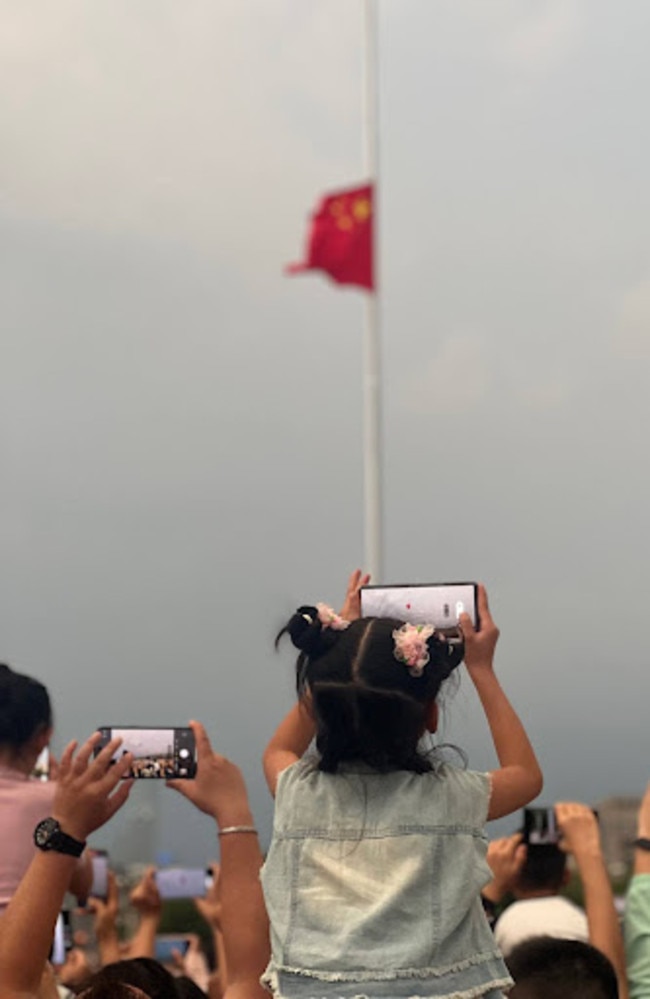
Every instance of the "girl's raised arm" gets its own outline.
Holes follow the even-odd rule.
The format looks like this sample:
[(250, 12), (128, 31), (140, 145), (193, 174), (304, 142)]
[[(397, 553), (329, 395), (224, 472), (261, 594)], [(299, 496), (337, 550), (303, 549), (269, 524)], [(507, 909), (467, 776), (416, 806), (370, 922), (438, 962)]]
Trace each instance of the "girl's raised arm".
[(309, 746), (315, 734), (315, 725), (310, 711), (305, 701), (299, 701), (292, 708), (282, 721), (270, 741), (263, 755), (263, 767), (269, 789), (274, 797), (278, 778), (281, 772), (301, 758)]
[(534, 751), (519, 717), (510, 703), (493, 670), (493, 659), (499, 631), (490, 614), (485, 588), (480, 584), (478, 590), (479, 631), (475, 631), (468, 615), (461, 615), (460, 622), (465, 642), (465, 664), (476, 689), (486, 717), (501, 768), (492, 772), (492, 791), (488, 815), (489, 820), (496, 819), (511, 813), (526, 805), (540, 793), (543, 785), (543, 776)]

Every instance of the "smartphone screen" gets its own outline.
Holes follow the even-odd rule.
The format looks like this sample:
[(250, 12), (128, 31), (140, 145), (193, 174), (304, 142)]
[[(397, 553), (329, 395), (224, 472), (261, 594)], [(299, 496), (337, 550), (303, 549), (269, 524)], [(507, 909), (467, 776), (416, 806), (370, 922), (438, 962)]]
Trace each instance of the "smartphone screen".
[(72, 930), (70, 920), (70, 913), (67, 911), (61, 911), (57, 919), (52, 946), (49, 959), (52, 964), (61, 966), (65, 963), (67, 954), (72, 946)]
[(531, 846), (540, 846), (557, 845), (560, 836), (556, 821), (554, 807), (540, 807), (538, 808), (524, 808), (524, 827), (523, 836), (524, 842)]
[(49, 748), (45, 747), (38, 756), (31, 775), (32, 777), (42, 781), (46, 781), (49, 780), (49, 768), (50, 764), (49, 753)]
[(134, 758), (132, 766), (126, 777), (142, 779), (161, 779), (194, 778), (196, 771), (196, 749), (193, 731), (189, 728), (155, 728), (103, 726), (99, 728), (101, 740), (95, 751), (95, 755), (113, 738), (118, 737), (122, 739), (122, 743), (114, 757), (115, 761), (127, 752), (131, 753)]
[(171, 963), (173, 960), (173, 951), (178, 951), (184, 958), (189, 948), (190, 942), (188, 938), (180, 936), (172, 936), (158, 935), (155, 940), (155, 951), (154, 956), (156, 961), (160, 963)]
[(109, 860), (106, 851), (95, 850), (91, 858), (93, 878), (90, 895), (100, 899), (106, 899), (108, 892), (108, 880)]
[(362, 587), (360, 592), (362, 616), (389, 617), (415, 624), (432, 624), (438, 631), (456, 633), (460, 614), (468, 613), (476, 629), (478, 625), (477, 600), (477, 584), (472, 582), (453, 583), (376, 586)]
[(166, 899), (202, 897), (206, 894), (207, 881), (205, 868), (183, 868), (178, 867), (161, 869), (156, 872), (156, 882), (161, 898)]

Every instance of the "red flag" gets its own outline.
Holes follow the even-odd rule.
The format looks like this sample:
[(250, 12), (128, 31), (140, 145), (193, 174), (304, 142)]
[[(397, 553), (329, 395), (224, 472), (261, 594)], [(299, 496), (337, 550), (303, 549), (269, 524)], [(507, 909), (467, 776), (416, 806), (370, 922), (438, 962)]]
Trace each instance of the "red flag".
[(357, 285), (370, 290), (374, 290), (373, 256), (373, 185), (367, 185), (324, 196), (312, 216), (305, 261), (287, 266), (287, 273), (294, 274), (314, 269), (325, 271), (336, 283)]

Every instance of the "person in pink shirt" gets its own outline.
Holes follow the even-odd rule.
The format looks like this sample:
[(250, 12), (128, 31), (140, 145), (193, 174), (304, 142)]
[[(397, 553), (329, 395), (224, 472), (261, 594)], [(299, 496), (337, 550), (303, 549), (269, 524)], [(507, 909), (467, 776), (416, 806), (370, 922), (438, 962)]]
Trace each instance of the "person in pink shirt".
[[(0, 664), (0, 914), (4, 911), (34, 856), (33, 830), (37, 823), (51, 814), (55, 791), (55, 783), (35, 779), (32, 775), (37, 759), (44, 748), (48, 746), (52, 735), (52, 711), (47, 689), (38, 681), (16, 672), (4, 664)], [(70, 883), (70, 891), (83, 901), (86, 897), (92, 884), (92, 869), (89, 857), (85, 853), (78, 861)]]

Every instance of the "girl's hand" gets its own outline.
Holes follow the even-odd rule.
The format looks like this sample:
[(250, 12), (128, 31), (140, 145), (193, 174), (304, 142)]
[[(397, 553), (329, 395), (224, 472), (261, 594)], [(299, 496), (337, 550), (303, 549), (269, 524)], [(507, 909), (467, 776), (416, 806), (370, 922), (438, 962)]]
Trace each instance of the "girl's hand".
[(360, 602), (360, 589), (369, 583), (370, 579), (370, 574), (363, 574), (360, 569), (356, 569), (349, 577), (345, 600), (342, 608), (339, 613), (342, 618), (349, 621), (353, 621), (359, 619), (361, 615)]
[(485, 587), (479, 583), (477, 596), (478, 614), (480, 625), (480, 630), (476, 631), (468, 614), (464, 613), (459, 616), (459, 625), (463, 634), (465, 647), (464, 660), (468, 669), (478, 668), (492, 670), (495, 649), (499, 636), (499, 631), (490, 614)]
[(215, 818), (220, 826), (244, 824), (249, 825), (253, 824), (245, 783), (241, 772), (237, 766), (226, 758), (214, 752), (204, 727), (198, 721), (190, 721), (190, 727), (194, 730), (197, 752), (197, 769), (195, 778), (187, 780), (178, 779), (168, 780), (166, 784), (190, 800), (198, 809)]

